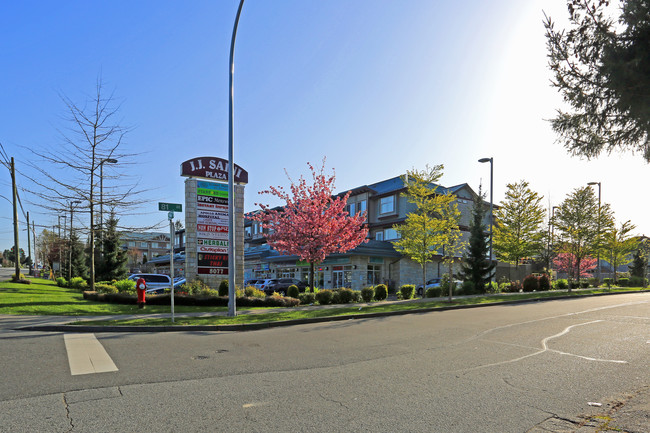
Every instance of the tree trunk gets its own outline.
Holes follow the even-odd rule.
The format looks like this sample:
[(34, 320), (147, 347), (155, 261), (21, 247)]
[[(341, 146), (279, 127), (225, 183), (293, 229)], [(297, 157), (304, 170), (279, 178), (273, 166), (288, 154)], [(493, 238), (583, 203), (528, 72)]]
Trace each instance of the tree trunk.
[(312, 262), (310, 262), (309, 284), (310, 290), (313, 294), (314, 290), (314, 263)]
[(449, 263), (449, 280), (448, 284), (449, 288), (449, 302), (453, 301), (452, 300), (453, 292), (453, 275), (452, 266), (453, 264), (451, 260)]
[(422, 272), (422, 276), (423, 278), (422, 291), (422, 297), (423, 299), (426, 295), (426, 263), (422, 265), (423, 274)]

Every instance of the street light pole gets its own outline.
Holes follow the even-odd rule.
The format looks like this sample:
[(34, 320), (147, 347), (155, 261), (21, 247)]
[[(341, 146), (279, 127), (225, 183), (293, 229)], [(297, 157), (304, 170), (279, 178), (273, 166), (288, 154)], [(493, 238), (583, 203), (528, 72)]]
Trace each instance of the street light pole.
[[(493, 257), (493, 156), (488, 158), (482, 158), (477, 161), (483, 163), (490, 162), (490, 249), (489, 251), (490, 263), (492, 263)], [(493, 273), (489, 280), (492, 281), (492, 277), (495, 273)]]
[(99, 164), (100, 168), (100, 228), (99, 226), (100, 232), (100, 250), (103, 256), (103, 167), (104, 163), (116, 164), (118, 160), (111, 158), (105, 158), (100, 160)]
[(597, 269), (598, 277), (598, 282), (601, 283), (601, 266), (600, 259), (601, 239), (601, 235), (600, 230), (601, 232), (601, 182), (589, 182), (588, 184), (589, 186), (598, 185), (598, 210), (597, 233), (597, 240), (598, 244), (597, 251), (597, 261), (598, 265)]
[(234, 117), (233, 107), (234, 87), (233, 77), (234, 71), (234, 52), (237, 29), (244, 1), (240, 0), (236, 16), (231, 39), (230, 52), (229, 75), (229, 150), (228, 181), (229, 229), (229, 233), (228, 237), (229, 241), (228, 250), (229, 254), (228, 261), (229, 300), (228, 305), (228, 316), (232, 317), (236, 316), (235, 284), (236, 260), (235, 256), (236, 252), (235, 245), (235, 213), (234, 178), (234, 144), (233, 139)]

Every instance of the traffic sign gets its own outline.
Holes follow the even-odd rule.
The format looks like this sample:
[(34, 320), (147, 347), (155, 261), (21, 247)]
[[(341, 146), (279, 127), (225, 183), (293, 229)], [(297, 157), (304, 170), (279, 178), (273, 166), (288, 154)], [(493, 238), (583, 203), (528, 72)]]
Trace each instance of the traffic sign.
[(159, 207), (159, 211), (167, 211), (178, 212), (182, 212), (182, 204), (166, 203), (158, 202)]

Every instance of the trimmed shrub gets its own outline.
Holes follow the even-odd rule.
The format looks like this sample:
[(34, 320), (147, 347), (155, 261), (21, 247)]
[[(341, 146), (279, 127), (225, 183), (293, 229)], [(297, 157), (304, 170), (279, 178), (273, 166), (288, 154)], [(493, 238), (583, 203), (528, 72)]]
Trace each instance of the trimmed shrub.
[(539, 284), (538, 279), (536, 276), (532, 275), (528, 275), (528, 276), (524, 278), (523, 285), (523, 291), (526, 292), (530, 292), (537, 291), (539, 288)]
[(11, 276), (11, 280), (9, 280), (13, 283), (27, 284), (31, 284), (31, 280), (25, 278), (25, 276), (21, 273), (19, 273), (17, 277), (16, 274), (12, 274)]
[(619, 286), (624, 287), (628, 287), (629, 285), (629, 278), (619, 278), (617, 282)]
[(593, 288), (597, 288), (600, 286), (600, 282), (599, 278), (595, 277), (591, 278), (589, 278), (588, 280), (589, 286), (590, 284)]
[(352, 303), (355, 299), (354, 291), (348, 288), (341, 288), (337, 290), (339, 299), (337, 303), (345, 304), (350, 303)]
[(115, 287), (111, 285), (107, 284), (96, 283), (95, 286), (95, 290), (99, 293), (109, 293), (113, 294), (118, 293), (118, 289)]
[(470, 281), (464, 281), (460, 286), (455, 288), (454, 293), (458, 296), (471, 295), (476, 293), (478, 291), (476, 291), (474, 283)]
[(332, 290), (332, 297), (330, 301), (330, 304), (339, 304), (341, 303), (340, 299), (340, 295), (339, 288)]
[(311, 292), (307, 292), (303, 293), (300, 293), (299, 296), (300, 304), (305, 305), (307, 305), (314, 304), (316, 299), (315, 294)]
[(352, 290), (352, 303), (359, 303), (363, 302), (362, 295), (361, 297), (361, 292), (357, 290)]
[(87, 282), (81, 277), (74, 277), (70, 280), (69, 285), (70, 287), (76, 289), (82, 290), (86, 288), (87, 288)]
[(378, 284), (380, 285), (375, 286), (374, 290), (375, 294), (375, 299), (379, 301), (384, 300), (387, 298), (388, 292), (386, 285), (382, 284)]
[(132, 280), (127, 279), (123, 279), (123, 280), (116, 281), (114, 285), (120, 294), (121, 293), (128, 293), (135, 294), (135, 288), (136, 282)]
[(56, 281), (57, 286), (62, 287), (67, 287), (67, 282), (65, 278), (63, 277), (57, 277), (55, 281)]
[(565, 279), (559, 279), (555, 281), (555, 289), (560, 290), (565, 290), (569, 288), (568, 281)]
[(287, 296), (298, 299), (299, 297), (300, 292), (298, 287), (295, 285), (290, 285), (287, 290)]
[(426, 289), (425, 296), (428, 298), (440, 297), (443, 296), (441, 287), (431, 287)]
[(589, 288), (590, 284), (588, 280), (587, 279), (583, 279), (579, 281), (579, 283), (581, 288)]
[(514, 281), (511, 281), (508, 285), (503, 291), (510, 293), (516, 293), (521, 292), (523, 291), (523, 287), (522, 283), (518, 280)]
[(568, 283), (570, 289), (573, 290), (579, 288), (580, 285), (578, 281), (572, 280)]
[(605, 278), (604, 277), (603, 282), (607, 287), (611, 287), (611, 286), (613, 283), (613, 279), (611, 278)]
[(545, 275), (540, 276), (538, 280), (539, 290), (542, 291), (547, 291), (551, 290), (551, 283), (548, 275), (543, 274)]
[(326, 289), (324, 290), (320, 290), (316, 295), (316, 299), (320, 305), (326, 305), (330, 304), (332, 300), (333, 294), (332, 290)]
[(201, 280), (197, 278), (193, 280), (184, 284), (184, 288), (183, 292), (189, 295), (197, 295), (207, 290), (210, 290), (210, 287)]
[(639, 276), (631, 276), (629, 280), (629, 286), (632, 287), (642, 287), (647, 284), (647, 279), (644, 278)]
[(375, 296), (375, 292), (374, 287), (371, 286), (369, 287), (362, 288), (361, 292), (361, 296), (364, 302), (371, 302)]
[[(260, 290), (253, 286), (249, 286), (244, 289), (244, 295), (245, 297), (258, 298), (264, 298), (267, 296), (265, 292)], [(274, 292), (273, 296), (279, 296)]]
[(400, 292), (402, 296), (402, 299), (411, 299), (414, 297), (415, 291), (415, 285), (409, 284), (405, 284), (400, 287)]
[(499, 284), (496, 282), (490, 282), (486, 284), (486, 288), (485, 291), (486, 293), (495, 294), (500, 293)]
[(220, 281), (218, 288), (218, 292), (219, 296), (228, 296), (229, 294), (229, 284), (228, 280), (225, 279)]

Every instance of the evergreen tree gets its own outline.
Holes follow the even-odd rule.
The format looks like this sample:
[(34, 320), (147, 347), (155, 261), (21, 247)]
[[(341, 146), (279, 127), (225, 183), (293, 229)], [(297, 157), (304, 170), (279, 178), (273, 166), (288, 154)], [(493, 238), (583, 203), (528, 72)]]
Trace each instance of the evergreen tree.
[(107, 281), (125, 279), (128, 273), (127, 266), (128, 258), (126, 252), (120, 247), (120, 236), (117, 228), (118, 220), (112, 211), (109, 218), (106, 222), (106, 229), (103, 237), (102, 248), (103, 254), (99, 262), (98, 269), (98, 281)]
[(474, 285), (475, 292), (484, 292), (486, 284), (491, 281), (496, 264), (491, 262), (490, 258), (488, 258), (489, 250), (488, 235), (484, 221), (487, 210), (480, 188), (479, 194), (474, 201), (474, 205), (472, 211), (472, 219), (470, 223), (470, 232), (469, 247), (465, 255), (461, 273), (461, 278), (466, 281), (471, 281)]
[(646, 242), (640, 240), (638, 247), (636, 251), (633, 255), (632, 265), (630, 265), (629, 269), (631, 277), (632, 276), (644, 278), (646, 273), (648, 262), (648, 246)]
[(648, 100), (650, 89), (650, 6), (649, 0), (622, 0), (618, 17), (613, 14), (614, 5), (608, 0), (567, 0), (570, 21), (569, 28), (556, 30), (550, 18), (545, 19), (549, 66), (554, 75), (553, 86), (559, 89), (568, 108), (559, 110), (551, 125), (571, 153), (592, 158), (603, 152), (627, 150), (640, 153), (646, 161), (650, 161), (650, 112)]
[(71, 234), (71, 278), (78, 277), (88, 280), (88, 274), (87, 257), (84, 251), (84, 246), (80, 241), (76, 233)]

